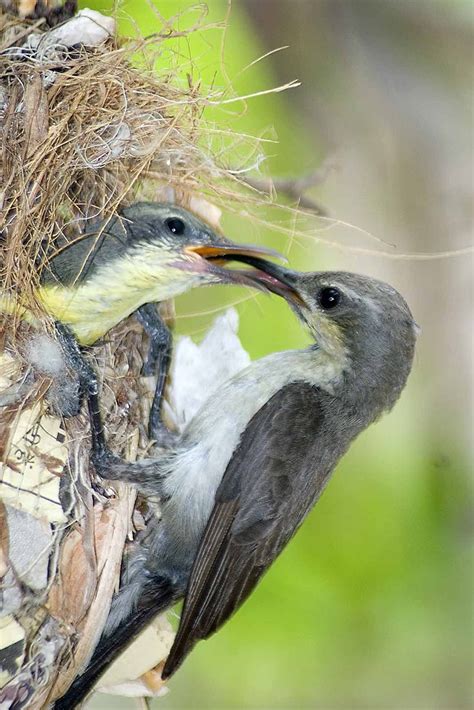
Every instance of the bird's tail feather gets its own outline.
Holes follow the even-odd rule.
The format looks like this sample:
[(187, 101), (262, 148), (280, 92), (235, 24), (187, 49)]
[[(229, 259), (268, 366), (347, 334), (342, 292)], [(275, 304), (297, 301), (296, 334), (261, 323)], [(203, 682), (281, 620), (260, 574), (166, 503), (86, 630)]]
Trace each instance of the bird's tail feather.
[(71, 710), (76, 707), (85, 699), (104, 672), (111, 664), (129, 645), (152, 620), (159, 613), (170, 607), (180, 596), (176, 589), (168, 579), (162, 578), (158, 581), (151, 581), (144, 587), (137, 609), (109, 635), (102, 637), (86, 669), (74, 682), (65, 695), (56, 701), (53, 706), (53, 710)]

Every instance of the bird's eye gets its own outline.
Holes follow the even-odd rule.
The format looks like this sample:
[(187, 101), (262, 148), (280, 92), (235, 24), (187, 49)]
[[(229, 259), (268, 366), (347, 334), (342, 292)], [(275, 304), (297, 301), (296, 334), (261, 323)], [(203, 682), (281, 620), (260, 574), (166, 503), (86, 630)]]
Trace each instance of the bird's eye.
[(177, 218), (170, 218), (165, 221), (167, 227), (171, 233), (177, 236), (183, 235), (185, 231), (185, 223), (181, 219)]
[(332, 287), (326, 287), (321, 289), (318, 297), (319, 305), (325, 310), (329, 310), (335, 308), (339, 303), (341, 299), (341, 293), (338, 288)]

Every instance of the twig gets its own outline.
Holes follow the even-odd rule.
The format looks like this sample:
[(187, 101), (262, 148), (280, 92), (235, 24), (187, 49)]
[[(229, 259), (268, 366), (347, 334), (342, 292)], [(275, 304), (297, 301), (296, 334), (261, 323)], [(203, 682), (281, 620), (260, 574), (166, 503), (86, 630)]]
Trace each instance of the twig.
[(320, 167), (308, 173), (297, 178), (256, 178), (242, 175), (241, 179), (249, 186), (261, 192), (271, 193), (281, 193), (292, 199), (296, 200), (302, 208), (313, 211), (322, 216), (328, 216), (327, 210), (312, 198), (306, 196), (305, 192), (311, 188), (321, 184), (325, 181), (329, 173), (336, 168), (336, 163), (333, 155), (324, 161)]

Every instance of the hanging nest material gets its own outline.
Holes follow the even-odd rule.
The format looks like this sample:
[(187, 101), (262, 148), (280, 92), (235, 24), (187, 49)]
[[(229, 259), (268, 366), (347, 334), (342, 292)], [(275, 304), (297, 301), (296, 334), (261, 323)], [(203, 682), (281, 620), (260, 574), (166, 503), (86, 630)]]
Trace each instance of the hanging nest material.
[[(230, 192), (224, 183), (235, 178), (204, 149), (202, 111), (209, 100), (191, 80), (181, 86), (176, 73), (158, 74), (154, 71), (155, 57), (177, 34), (170, 25), (162, 27), (153, 39), (122, 43), (115, 36), (114, 21), (91, 11), (84, 11), (64, 25), (48, 30), (43, 20), (21, 20), (6, 13), (0, 15), (0, 128), (2, 145), (0, 203), (0, 296), (4, 304), (19, 303), (35, 315), (35, 325), (24, 323), (14, 311), (0, 317), (0, 566), (2, 602), (0, 660), (0, 703), (3, 707), (43, 707), (64, 692), (84, 666), (100, 635), (118, 579), (125, 544), (145, 524), (148, 512), (144, 501), (136, 505), (134, 492), (120, 483), (105, 495), (90, 487), (88, 419), (85, 413), (68, 419), (55, 417), (48, 405), (52, 390), (75, 386), (55, 347), (50, 321), (34, 297), (42, 269), (63, 238), (75, 239), (96, 219), (107, 219), (120, 206), (142, 199), (172, 199), (201, 213), (208, 221), (215, 222), (219, 212), (202, 198), (222, 203)], [(147, 453), (149, 444), (145, 430), (153, 383), (139, 376), (147, 343), (140, 326), (132, 319), (117, 326), (92, 354), (101, 380), (101, 403), (111, 450), (132, 460)], [(149, 670), (166, 656), (173, 637), (169, 625), (164, 618), (152, 632), (156, 653), (135, 675), (143, 674), (140, 689), (156, 693), (161, 687), (159, 673)], [(201, 29), (200, 20), (189, 32)]]

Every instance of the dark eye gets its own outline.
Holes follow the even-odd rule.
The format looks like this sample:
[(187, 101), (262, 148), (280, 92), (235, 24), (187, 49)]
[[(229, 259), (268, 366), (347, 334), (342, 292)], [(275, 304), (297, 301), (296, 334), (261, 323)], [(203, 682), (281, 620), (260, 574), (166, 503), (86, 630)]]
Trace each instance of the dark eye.
[(185, 230), (185, 223), (181, 219), (177, 218), (170, 218), (165, 221), (165, 223), (170, 232), (175, 235), (180, 236), (184, 234)]
[(319, 304), (323, 309), (328, 310), (332, 309), (338, 305), (341, 299), (341, 292), (337, 288), (333, 287), (326, 287), (321, 289), (318, 298)]

